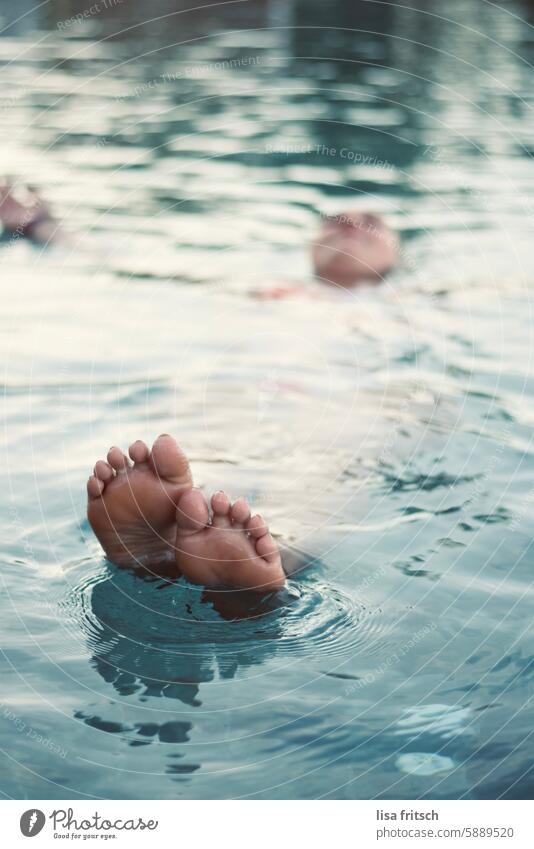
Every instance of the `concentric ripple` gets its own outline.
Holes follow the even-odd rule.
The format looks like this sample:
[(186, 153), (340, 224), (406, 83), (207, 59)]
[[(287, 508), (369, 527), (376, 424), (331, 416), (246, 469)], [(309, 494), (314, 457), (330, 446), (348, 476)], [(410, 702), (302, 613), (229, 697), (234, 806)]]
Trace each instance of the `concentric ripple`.
[(182, 657), (203, 654), (216, 648), (218, 654), (246, 651), (253, 658), (255, 654), (304, 654), (316, 656), (345, 657), (372, 653), (384, 644), (384, 625), (377, 613), (314, 576), (291, 582), (285, 591), (259, 598), (253, 594), (241, 592), (211, 592), (183, 581), (140, 576), (128, 571), (108, 567), (83, 577), (71, 590), (62, 604), (66, 613), (79, 624), (92, 651), (98, 655), (110, 651), (114, 653), (151, 652)]

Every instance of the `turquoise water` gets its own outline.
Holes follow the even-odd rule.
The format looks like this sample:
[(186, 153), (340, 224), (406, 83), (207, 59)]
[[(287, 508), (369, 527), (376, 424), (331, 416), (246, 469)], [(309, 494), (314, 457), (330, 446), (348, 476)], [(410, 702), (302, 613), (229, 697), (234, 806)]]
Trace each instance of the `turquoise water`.
[[(148, 23), (145, 4), (131, 2), (67, 25), (84, 4), (2, 4), (0, 55), (2, 66), (2, 169), (42, 186), (69, 236), (48, 251), (11, 239), (0, 249), (5, 483), (0, 491), (2, 531), (2, 694), (0, 702), (1, 792), (15, 798), (530, 798), (534, 788), (531, 706), (533, 693), (532, 574), (533, 494), (531, 308), (534, 167), (532, 161), (532, 7), (525, 3), (450, 2), (444, 19), (431, 3), (422, 12), (374, 3), (231, 3), (209, 10), (177, 14), (176, 3), (158, 2)], [(94, 462), (114, 443), (125, 445), (164, 431), (175, 433), (191, 457), (198, 484), (247, 496), (269, 519), (277, 535), (321, 559), (276, 602), (218, 598), (184, 583), (145, 579), (107, 564), (85, 520), (84, 484)], [(307, 245), (321, 215), (349, 205), (383, 213), (403, 238), (402, 267), (380, 287), (345, 293), (322, 289), (310, 279)], [(259, 301), (250, 292), (288, 283), (302, 283), (313, 296)]]

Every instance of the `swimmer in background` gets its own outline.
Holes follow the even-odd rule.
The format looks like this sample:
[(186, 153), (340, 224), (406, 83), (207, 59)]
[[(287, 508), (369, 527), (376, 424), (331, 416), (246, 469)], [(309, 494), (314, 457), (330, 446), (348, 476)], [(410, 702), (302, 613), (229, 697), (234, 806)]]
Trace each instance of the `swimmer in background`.
[(398, 261), (399, 247), (399, 239), (379, 216), (355, 210), (350, 210), (339, 214), (327, 216), (319, 232), (310, 246), (315, 276), (323, 282), (344, 288), (352, 288), (366, 282), (378, 283), (394, 268)]
[[(399, 239), (379, 215), (355, 210), (348, 210), (337, 214), (325, 217), (321, 227), (311, 244), (311, 258), (315, 277), (325, 284), (344, 289), (352, 289), (364, 283), (379, 283), (397, 265), (399, 253)], [(52, 215), (49, 206), (32, 187), (15, 189), (12, 182), (8, 180), (0, 184), (0, 220), (7, 236), (25, 237), (40, 243), (47, 243), (56, 238), (59, 232), (59, 225)], [(262, 299), (276, 299), (306, 292), (305, 284), (272, 287), (252, 293), (256, 297)]]
[(15, 186), (12, 180), (8, 179), (0, 183), (0, 219), (3, 229), (3, 233), (6, 238), (27, 238), (36, 242), (46, 244), (56, 237), (58, 230), (58, 223), (53, 217), (49, 206), (41, 197), (36, 189), (31, 186)]
[[(315, 277), (323, 283), (341, 289), (353, 289), (363, 284), (379, 284), (398, 263), (400, 246), (398, 237), (378, 215), (356, 210), (347, 211), (325, 217), (319, 231), (311, 243), (311, 259)], [(314, 294), (303, 284), (289, 284), (269, 288), (253, 293), (255, 297), (265, 300), (272, 299), (279, 299), (298, 294)]]

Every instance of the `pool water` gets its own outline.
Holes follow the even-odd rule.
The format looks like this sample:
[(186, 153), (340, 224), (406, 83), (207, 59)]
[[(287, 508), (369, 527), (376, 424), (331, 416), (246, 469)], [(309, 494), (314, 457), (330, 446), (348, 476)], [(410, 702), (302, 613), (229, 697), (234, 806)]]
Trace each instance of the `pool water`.
[[(2, 529), (2, 694), (0, 704), (1, 791), (7, 798), (531, 798), (534, 790), (532, 712), (534, 671), (532, 544), (534, 525), (532, 327), (534, 184), (532, 135), (534, 24), (531, 5), (514, 0), (503, 7), (467, 0), (415, 9), (368, 3), (235, 2), (189, 13), (170, 0), (152, 5), (132, 1), (66, 24), (64, 3), (22, 4), (12, 1), (1, 8), (2, 170), (40, 185), (63, 223), (66, 238), (47, 251), (12, 238), (0, 248), (5, 482), (0, 492)], [(85, 518), (85, 482), (93, 464), (111, 446), (162, 433), (173, 432), (190, 455), (198, 485), (246, 496), (268, 519), (279, 538), (315, 555), (318, 561), (276, 600), (218, 596), (183, 582), (139, 576), (107, 564)], [(382, 285), (345, 293), (322, 287), (311, 278), (307, 245), (321, 216), (350, 206), (382, 213), (403, 237), (401, 268)], [(305, 286), (306, 294), (276, 301), (252, 295), (288, 283)]]

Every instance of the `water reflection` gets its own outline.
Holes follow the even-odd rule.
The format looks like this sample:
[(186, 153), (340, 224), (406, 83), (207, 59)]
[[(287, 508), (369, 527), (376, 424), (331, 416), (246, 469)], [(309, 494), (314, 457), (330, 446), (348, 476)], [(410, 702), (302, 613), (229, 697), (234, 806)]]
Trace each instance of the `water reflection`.
[(112, 683), (118, 694), (124, 696), (137, 693), (142, 697), (154, 696), (177, 699), (190, 706), (200, 705), (199, 690), (201, 684), (212, 680), (216, 674), (224, 678), (233, 677), (241, 666), (258, 664), (275, 652), (281, 632), (281, 610), (293, 601), (291, 590), (258, 598), (257, 594), (209, 591), (179, 581), (111, 568), (110, 574), (93, 585), (90, 593), (89, 630), (88, 639), (93, 651), (93, 661), (105, 681)]
[(91, 662), (106, 683), (111, 685), (121, 701), (135, 696), (139, 705), (158, 699), (177, 701), (182, 707), (167, 708), (166, 716), (155, 718), (155, 710), (141, 711), (139, 722), (134, 720), (136, 712), (132, 710), (130, 722), (118, 718), (104, 698), (98, 704), (76, 710), (73, 717), (98, 731), (119, 736), (130, 746), (136, 748), (155, 743), (172, 745), (164, 770), (169, 775), (187, 777), (199, 769), (201, 764), (183, 759), (187, 752), (180, 745), (190, 741), (194, 725), (193, 709), (202, 707), (202, 687), (215, 679), (230, 680), (241, 670), (260, 664), (276, 653), (281, 630), (280, 618), (283, 608), (294, 601), (291, 591), (268, 595), (262, 599), (251, 593), (209, 592), (179, 581), (109, 567), (105, 575), (83, 583), (67, 600), (65, 609), (75, 612), (92, 652)]
[[(202, 709), (209, 684), (238, 678), (247, 681), (253, 668), (275, 660), (319, 653), (325, 666), (330, 662), (337, 665), (358, 653), (363, 664), (370, 652), (379, 651), (381, 625), (375, 611), (356, 606), (345, 596), (322, 581), (320, 564), (316, 563), (300, 576), (298, 585), (292, 580), (285, 590), (263, 596), (247, 592), (209, 591), (183, 581), (110, 566), (76, 585), (62, 604), (64, 614), (76, 620), (91, 652), (91, 663), (107, 685), (111, 685), (119, 700), (130, 704), (130, 722), (118, 718), (114, 700), (110, 703), (105, 689), (97, 703), (75, 710), (75, 718), (100, 731), (118, 735), (135, 747), (157, 741), (167, 743), (187, 743), (195, 726), (195, 709)], [(153, 718), (157, 704), (154, 700), (164, 700), (166, 716), (161, 720)], [(353, 680), (354, 676), (339, 674), (340, 680)], [(168, 713), (176, 715), (169, 721)]]

